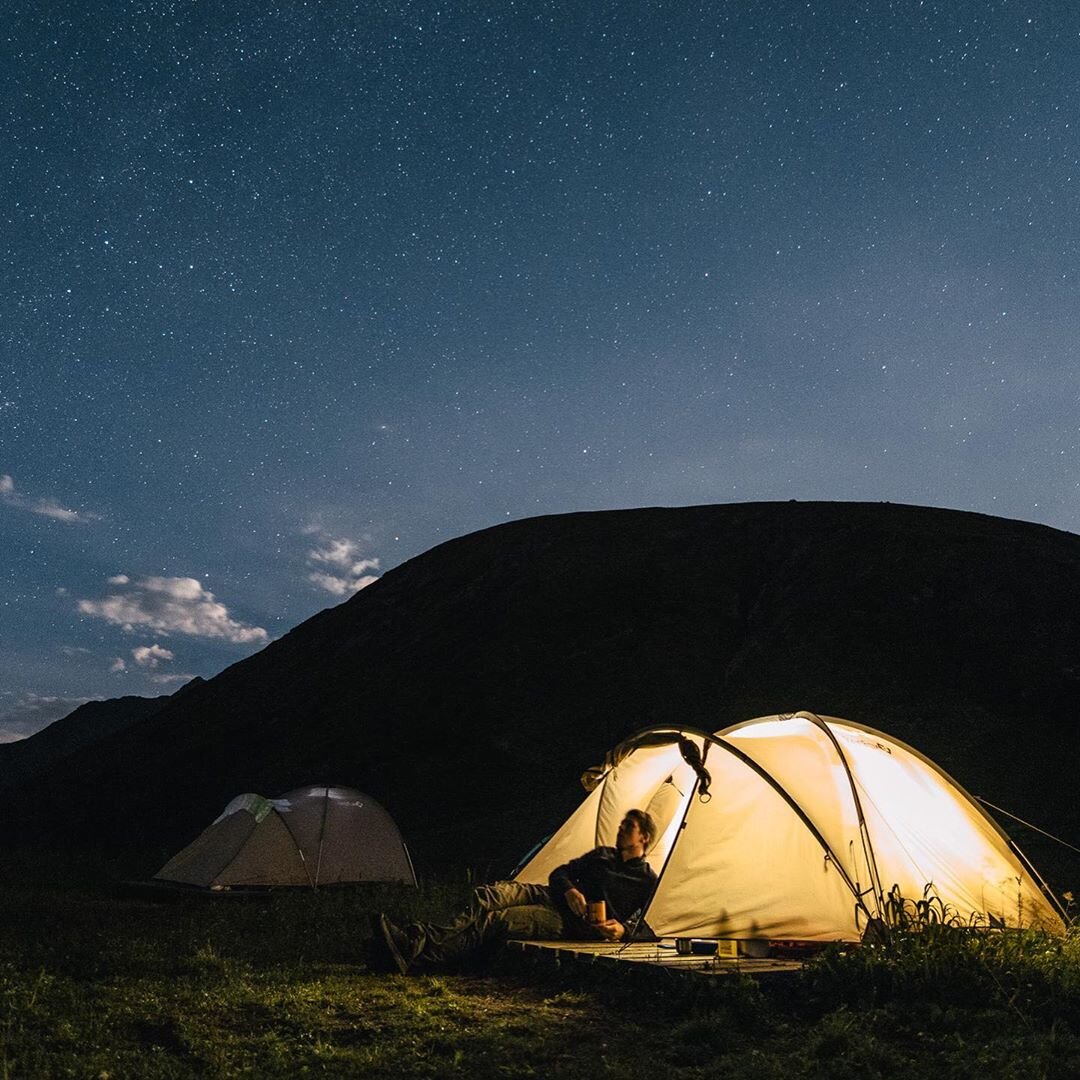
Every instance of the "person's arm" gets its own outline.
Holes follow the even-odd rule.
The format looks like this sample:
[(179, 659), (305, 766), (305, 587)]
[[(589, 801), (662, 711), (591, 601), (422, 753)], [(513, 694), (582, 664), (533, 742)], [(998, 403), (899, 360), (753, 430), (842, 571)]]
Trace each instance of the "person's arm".
[(622, 941), (626, 936), (626, 928), (622, 923), (615, 919), (609, 919), (601, 923), (595, 924), (595, 928), (606, 941)]
[(596, 924), (596, 928), (603, 938), (610, 941), (654, 941), (658, 940), (654, 932), (641, 916), (641, 912), (635, 912), (625, 924), (616, 919), (609, 919), (604, 922)]
[(588, 907), (587, 899), (583, 893), (574, 886), (570, 886), (562, 895), (567, 906), (572, 913), (580, 918), (584, 918)]
[(549, 876), (549, 887), (554, 895), (563, 898), (570, 911), (578, 917), (584, 917), (587, 910), (587, 901), (585, 896), (576, 884), (581, 878), (583, 872), (589, 865), (594, 852), (590, 852), (556, 868)]

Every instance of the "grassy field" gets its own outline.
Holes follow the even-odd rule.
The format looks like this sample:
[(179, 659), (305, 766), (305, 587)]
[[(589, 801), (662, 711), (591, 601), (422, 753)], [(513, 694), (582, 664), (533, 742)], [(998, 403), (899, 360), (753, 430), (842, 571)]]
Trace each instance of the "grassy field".
[(683, 980), (660, 980), (565, 969), (548, 973), (500, 962), (485, 970), (417, 979), (374, 974), (365, 965), (367, 912), (385, 908), (398, 918), (446, 916), (468, 895), (466, 880), (427, 885), (422, 889), (277, 894), (261, 899), (192, 899), (167, 904), (118, 894), (108, 880), (120, 870), (97, 863), (8, 860), (0, 893), (0, 1080), (29, 1077), (131, 1078), (232, 1076), (539, 1077), (771, 1077), (1072, 1077), (1080, 1076), (1080, 932), (1061, 941), (1030, 935), (977, 935), (946, 929), (898, 936), (885, 947), (824, 954), (781, 988), (765, 991), (748, 979), (714, 980), (707, 990)]

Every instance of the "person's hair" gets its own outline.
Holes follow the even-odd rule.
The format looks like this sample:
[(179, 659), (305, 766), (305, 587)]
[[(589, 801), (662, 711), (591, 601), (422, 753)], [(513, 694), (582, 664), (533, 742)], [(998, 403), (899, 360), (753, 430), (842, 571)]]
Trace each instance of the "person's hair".
[(647, 811), (635, 808), (627, 811), (625, 817), (636, 821), (641, 832), (647, 835), (647, 839), (645, 846), (647, 850), (657, 838), (657, 828), (654, 819)]

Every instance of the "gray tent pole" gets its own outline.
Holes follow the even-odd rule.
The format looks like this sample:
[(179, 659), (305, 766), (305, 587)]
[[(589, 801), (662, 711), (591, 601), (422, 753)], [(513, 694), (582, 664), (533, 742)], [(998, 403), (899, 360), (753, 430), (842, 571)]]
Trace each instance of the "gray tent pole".
[(317, 886), (313, 880), (302, 848), (288, 822), (285, 815), (279, 813), (278, 815), (292, 840), (297, 853), (309, 883), (313, 889)]
[(402, 838), (402, 847), (408, 863), (410, 873), (412, 877), (412, 883), (414, 887), (418, 886), (418, 880), (415, 872), (415, 868), (409, 851), (407, 845)]
[(330, 788), (327, 785), (325, 788), (323, 812), (320, 827), (319, 843), (315, 876), (315, 888), (319, 884), (326, 823), (328, 814)]
[(306, 859), (298, 842), (296, 845), (296, 850), (298, 854), (309, 883), (314, 890), (316, 887), (316, 883), (312, 879), (310, 871), (308, 868)]

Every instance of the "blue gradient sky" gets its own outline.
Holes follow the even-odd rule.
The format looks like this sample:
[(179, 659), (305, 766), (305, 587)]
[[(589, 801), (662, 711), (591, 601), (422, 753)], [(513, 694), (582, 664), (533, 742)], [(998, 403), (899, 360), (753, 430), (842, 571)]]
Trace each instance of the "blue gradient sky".
[(1080, 9), (1074, 3), (965, 2), (785, 3), (151, 4), (104, 1), (81, 12), (50, 2), (9, 15), (0, 44), (4, 165), (0, 172), (0, 740), (28, 734), (88, 698), (170, 692), (193, 674), (209, 676), (401, 561), (453, 536), (515, 517), (571, 510), (788, 498), (886, 500), (970, 509), (1080, 530), (1080, 259)]

